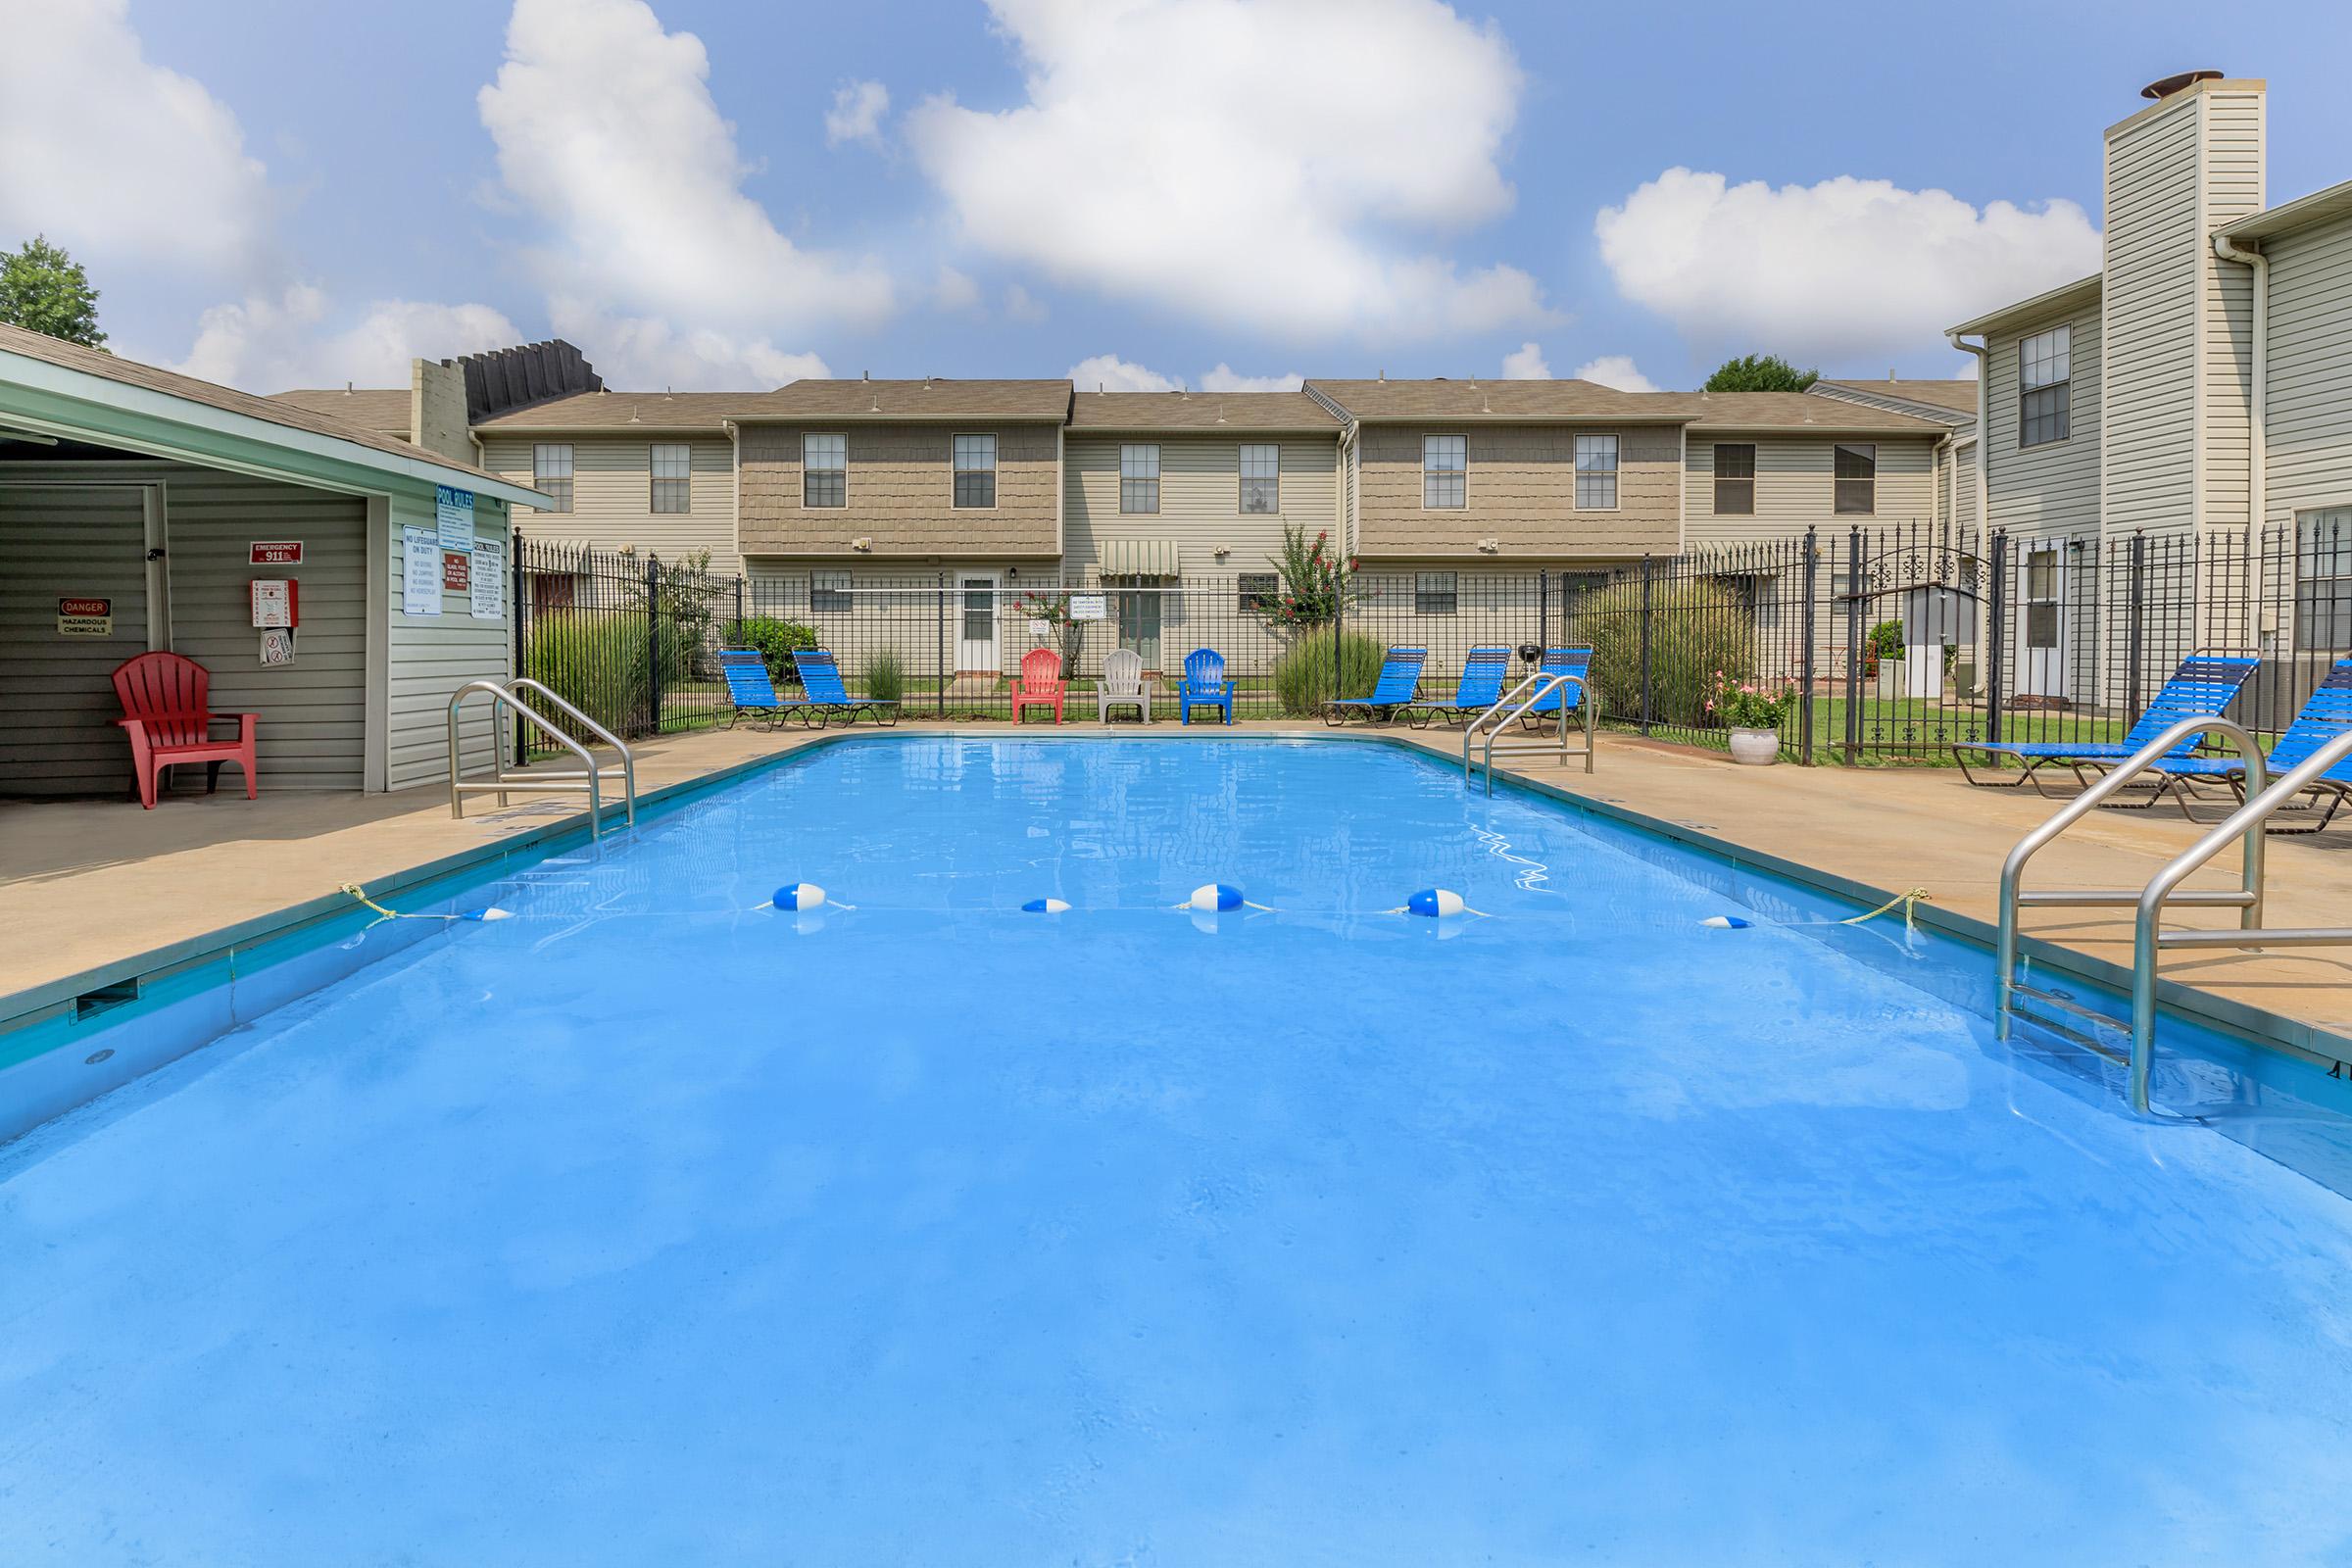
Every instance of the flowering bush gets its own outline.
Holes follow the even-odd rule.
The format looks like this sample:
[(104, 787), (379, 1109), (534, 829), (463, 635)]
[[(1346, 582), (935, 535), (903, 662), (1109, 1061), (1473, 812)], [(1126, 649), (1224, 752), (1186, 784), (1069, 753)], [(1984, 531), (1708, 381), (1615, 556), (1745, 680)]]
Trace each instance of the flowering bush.
[(1024, 593), (1012, 606), (1013, 613), (1021, 618), (1047, 623), (1047, 640), (1062, 657), (1065, 671), (1074, 669), (1085, 637), (1086, 623), (1072, 617), (1071, 596), (1068, 592), (1032, 590)]
[(1319, 531), (1309, 540), (1302, 524), (1285, 524), (1283, 549), (1280, 558), (1268, 558), (1279, 573), (1280, 583), (1277, 593), (1254, 606), (1276, 626), (1302, 631), (1331, 622), (1349, 591), (1348, 580), (1351, 565), (1344, 567), (1330, 548), (1328, 531)]
[(1777, 689), (1769, 689), (1755, 682), (1735, 679), (1717, 669), (1713, 693), (1705, 705), (1706, 710), (1716, 722), (1730, 728), (1756, 729), (1777, 729), (1793, 700), (1793, 691), (1785, 685)]

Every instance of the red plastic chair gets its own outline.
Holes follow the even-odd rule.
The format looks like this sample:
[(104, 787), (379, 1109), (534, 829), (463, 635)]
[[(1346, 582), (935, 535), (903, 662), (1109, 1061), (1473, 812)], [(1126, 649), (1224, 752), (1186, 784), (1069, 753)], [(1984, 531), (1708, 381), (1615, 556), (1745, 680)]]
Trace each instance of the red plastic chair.
[[(209, 672), (195, 662), (171, 652), (149, 652), (126, 661), (115, 669), (112, 679), (125, 716), (116, 721), (128, 736), (140, 801), (145, 808), (155, 808), (161, 772), (175, 763), (208, 763), (208, 794), (215, 790), (222, 761), (236, 761), (244, 771), (247, 799), (257, 798), (256, 756), (257, 713), (216, 713), (209, 710)], [(235, 741), (212, 739), (211, 725), (234, 720), (240, 731)]]
[(1038, 647), (1022, 658), (1018, 682), (1012, 693), (1012, 722), (1020, 723), (1023, 708), (1035, 706), (1051, 708), (1055, 725), (1062, 723), (1066, 684), (1061, 677), (1062, 661), (1057, 651)]

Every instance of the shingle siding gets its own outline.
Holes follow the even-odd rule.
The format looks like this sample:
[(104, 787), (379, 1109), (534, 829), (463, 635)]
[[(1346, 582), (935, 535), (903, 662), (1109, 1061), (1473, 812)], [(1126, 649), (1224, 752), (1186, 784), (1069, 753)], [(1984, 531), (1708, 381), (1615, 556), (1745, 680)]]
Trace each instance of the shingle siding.
[[(749, 424), (742, 426), (740, 550), (746, 556), (834, 557), (849, 561), (954, 556), (1054, 557), (1059, 553), (1057, 458), (1059, 427), (1055, 424), (977, 421), (967, 424), (864, 423)], [(809, 509), (803, 506), (802, 437), (808, 430), (847, 436), (846, 507)], [(997, 506), (993, 509), (953, 507), (953, 436), (994, 433), (998, 438)], [(850, 542), (870, 538), (871, 553), (853, 553)]]
[[(1358, 492), (1358, 552), (1366, 558), (1494, 561), (1478, 550), (1479, 539), (1496, 539), (1501, 563), (1625, 559), (1675, 553), (1679, 544), (1679, 437), (1675, 426), (1544, 425), (1488, 426), (1373, 424), (1361, 426), (1362, 465)], [(1581, 433), (1619, 436), (1619, 505), (1612, 511), (1575, 508), (1574, 438)], [(1466, 506), (1458, 509), (1423, 509), (1423, 437), (1458, 433), (1467, 437)]]

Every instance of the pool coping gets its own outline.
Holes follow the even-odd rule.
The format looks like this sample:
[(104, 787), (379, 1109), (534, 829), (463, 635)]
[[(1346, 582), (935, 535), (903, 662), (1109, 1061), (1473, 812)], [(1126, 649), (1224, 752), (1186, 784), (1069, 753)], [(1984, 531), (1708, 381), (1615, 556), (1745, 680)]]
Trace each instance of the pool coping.
[[(0, 1039), (77, 1008), (83, 999), (130, 985), (135, 996), (177, 975), (293, 936), (354, 912), (348, 896), (327, 894), (0, 997)], [(647, 791), (639, 797), (639, 812), (671, 810), (692, 799), (834, 745), (874, 739), (931, 737), (1083, 744), (1150, 739), (1220, 743), (1335, 741), (1387, 746), (1445, 767), (1448, 760), (1408, 737), (1376, 730), (1306, 728), (1246, 731), (1172, 726), (1165, 734), (1018, 731), (952, 725), (906, 725), (812, 734), (784, 750), (731, 763)], [(1890, 891), (1499, 766), (1494, 771), (1499, 784), (1702, 853), (1730, 866), (1762, 872), (1868, 909), (1893, 897)], [(2160, 977), (2157, 988), (2160, 1006), (2185, 1020), (2326, 1066), (2352, 1062), (2352, 1037)], [(370, 895), (388, 901), (425, 885), (483, 879), (508, 861), (540, 861), (572, 842), (587, 843), (587, 817), (584, 810), (515, 832), (509, 837), (370, 878)], [(2027, 934), (2020, 950), (2037, 965), (2120, 995), (2129, 995), (2132, 975), (2125, 966)], [(1989, 952), (1998, 938), (1991, 923), (1926, 903), (1914, 909), (1918, 924)]]

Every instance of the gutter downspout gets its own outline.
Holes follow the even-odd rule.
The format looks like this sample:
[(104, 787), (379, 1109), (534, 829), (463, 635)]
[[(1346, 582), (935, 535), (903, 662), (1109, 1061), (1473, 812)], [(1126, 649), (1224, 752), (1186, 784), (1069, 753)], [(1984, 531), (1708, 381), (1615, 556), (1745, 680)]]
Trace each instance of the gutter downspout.
[[(1956, 331), (1946, 331), (1947, 341), (1954, 350), (1973, 356), (1978, 362), (1975, 439), (1976, 447), (1975, 490), (1977, 506), (1980, 548), (1988, 554), (1992, 532), (1988, 497), (1992, 448), (1988, 424), (1989, 333), (1980, 343), (1969, 343)], [(1980, 660), (1989, 658), (1990, 639), (2002, 631), (1989, 625), (1989, 594), (1978, 594), (1979, 641)]]
[(722, 417), (719, 422), (731, 441), (732, 500), (729, 533), (739, 578), (749, 579), (748, 564), (742, 550), (741, 529), (742, 465), (740, 427), (733, 418)]
[(2217, 257), (2248, 266), (2252, 272), (2251, 379), (2249, 439), (2248, 509), (2248, 581), (2257, 618), (2256, 632), (2258, 650), (2266, 657), (2270, 656), (2278, 627), (2260, 623), (2267, 613), (2263, 543), (2267, 528), (2267, 365), (2269, 259), (2263, 252), (2238, 248), (2225, 233), (2215, 232), (2212, 240)]

